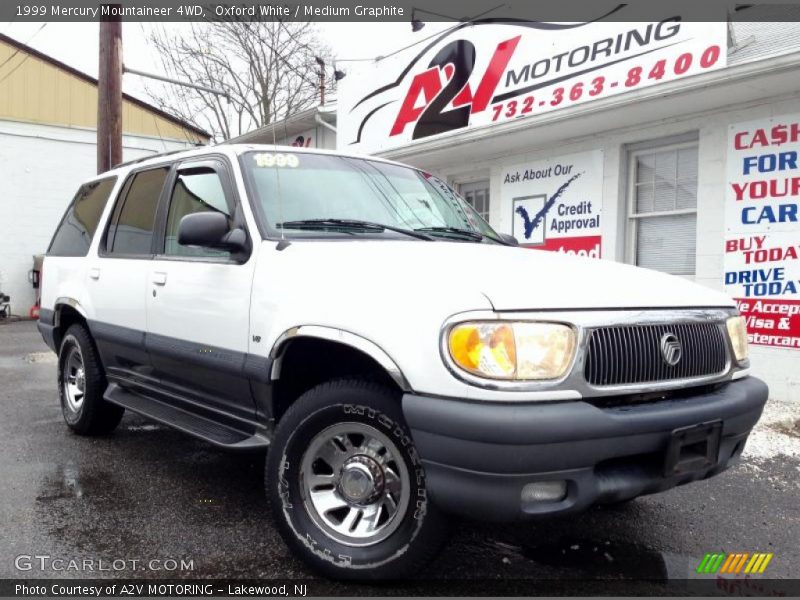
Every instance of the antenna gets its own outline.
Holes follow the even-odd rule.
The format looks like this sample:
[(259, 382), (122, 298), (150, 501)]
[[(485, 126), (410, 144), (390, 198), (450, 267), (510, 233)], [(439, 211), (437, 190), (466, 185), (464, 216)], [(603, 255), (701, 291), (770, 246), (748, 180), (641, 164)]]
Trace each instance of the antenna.
[[(277, 161), (273, 161), (273, 168), (275, 169), (277, 190), (278, 194), (278, 215), (279, 221), (282, 225), (280, 229), (281, 242), (285, 242), (285, 227), (283, 226), (284, 220), (282, 205), (283, 205), (282, 197), (282, 193), (280, 181), (280, 170), (277, 165)], [(273, 140), (273, 151), (274, 153), (277, 147), (275, 127), (275, 123), (273, 122), (271, 127)]]

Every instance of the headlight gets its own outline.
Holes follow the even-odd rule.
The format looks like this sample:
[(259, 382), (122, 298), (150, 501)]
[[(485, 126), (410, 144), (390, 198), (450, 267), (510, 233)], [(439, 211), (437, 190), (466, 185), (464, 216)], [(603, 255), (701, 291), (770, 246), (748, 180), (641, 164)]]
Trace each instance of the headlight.
[(748, 342), (745, 319), (741, 316), (736, 316), (728, 319), (726, 323), (728, 332), (733, 348), (736, 360), (739, 364), (748, 360)]
[(561, 323), (488, 321), (460, 323), (451, 329), (448, 338), (448, 350), (453, 361), (462, 369), (476, 376), (494, 379), (511, 380), (555, 380), (566, 374), (575, 353), (576, 343), (575, 331), (570, 327)]

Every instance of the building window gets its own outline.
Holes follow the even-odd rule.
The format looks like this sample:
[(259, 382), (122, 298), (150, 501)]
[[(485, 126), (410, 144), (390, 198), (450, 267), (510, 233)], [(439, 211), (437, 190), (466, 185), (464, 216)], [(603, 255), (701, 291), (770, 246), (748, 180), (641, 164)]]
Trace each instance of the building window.
[(631, 152), (629, 167), (630, 178), (628, 203), (629, 209), (629, 260), (638, 266), (662, 271), (676, 275), (693, 276), (695, 272), (696, 248), (698, 145), (694, 142)]
[(458, 185), (460, 195), (472, 206), (487, 223), (489, 222), (490, 208), (489, 179), (480, 181), (462, 184)]

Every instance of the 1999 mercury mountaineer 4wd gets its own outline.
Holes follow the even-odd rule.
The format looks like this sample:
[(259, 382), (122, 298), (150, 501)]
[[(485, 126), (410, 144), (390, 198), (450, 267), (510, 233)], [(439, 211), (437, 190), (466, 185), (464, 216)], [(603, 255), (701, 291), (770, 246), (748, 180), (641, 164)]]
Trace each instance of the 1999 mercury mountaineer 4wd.
[(402, 577), (430, 559), (445, 538), (444, 513), (504, 521), (580, 511), (595, 503), (616, 503), (718, 474), (738, 458), (766, 400), (767, 386), (750, 376), (745, 326), (730, 298), (682, 279), (617, 263), (516, 248), (514, 239), (496, 232), (445, 183), (426, 172), (386, 161), (297, 148), (227, 145), (150, 158), (106, 172), (81, 186), (53, 237), (44, 265), (39, 331), (58, 356), (58, 386), (65, 422), (79, 435), (105, 434), (116, 428), (126, 408), (228, 449), (268, 449), (265, 486), (284, 539), (313, 567), (336, 578)]

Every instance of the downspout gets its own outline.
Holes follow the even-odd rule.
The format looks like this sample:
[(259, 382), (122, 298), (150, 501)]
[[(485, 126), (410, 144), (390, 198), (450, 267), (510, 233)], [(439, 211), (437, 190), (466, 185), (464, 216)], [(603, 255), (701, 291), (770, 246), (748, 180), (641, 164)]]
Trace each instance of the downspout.
[(321, 117), (319, 114), (315, 114), (315, 122), (330, 130), (335, 133), (337, 133), (337, 128), (329, 123), (323, 119)]

